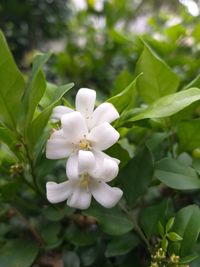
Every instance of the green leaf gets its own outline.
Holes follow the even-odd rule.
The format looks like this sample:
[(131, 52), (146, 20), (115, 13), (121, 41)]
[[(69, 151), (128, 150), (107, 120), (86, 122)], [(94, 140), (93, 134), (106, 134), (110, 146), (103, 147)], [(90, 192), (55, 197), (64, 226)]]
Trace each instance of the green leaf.
[(133, 80), (133, 75), (130, 74), (128, 70), (127, 71), (126, 69), (121, 72), (120, 73), (116, 78), (114, 82), (114, 88), (113, 88), (111, 93), (113, 94), (111, 95), (115, 95), (119, 93), (130, 84)]
[(169, 219), (166, 225), (166, 230), (167, 234), (169, 230), (170, 231), (174, 224), (174, 222), (175, 218), (173, 217)]
[(156, 101), (146, 109), (145, 110), (129, 119), (127, 119), (127, 123), (128, 123), (144, 119), (152, 119), (168, 117), (175, 114), (181, 110), (182, 110), (190, 105), (196, 101), (200, 100), (200, 89), (196, 88), (190, 88), (190, 89), (173, 94), (163, 97)]
[[(196, 254), (192, 254), (192, 255), (187, 256), (180, 259), (179, 262), (181, 264), (185, 264), (189, 263), (193, 261), (199, 257), (200, 256)], [(186, 267), (185, 265), (184, 267)]]
[(188, 166), (182, 164), (178, 161), (174, 159), (170, 158), (164, 158), (156, 163), (155, 170), (155, 177), (162, 182), (168, 186), (175, 189), (182, 190), (188, 190), (199, 189), (200, 187), (200, 180), (197, 175), (194, 169)]
[(198, 76), (187, 85), (184, 87), (184, 90), (194, 87), (200, 88), (200, 73)]
[(16, 195), (19, 193), (22, 186), (22, 182), (18, 180), (16, 180), (12, 181), (14, 180), (7, 182), (0, 185), (0, 194), (3, 200), (5, 201), (9, 201), (15, 199)]
[(200, 148), (200, 135), (198, 134), (200, 131), (200, 121), (199, 119), (195, 119), (197, 120), (194, 120), (182, 122), (179, 124), (178, 125), (177, 131), (177, 135), (179, 139), (180, 143), (179, 144), (181, 150), (184, 151), (191, 151), (195, 149), (196, 148)]
[(165, 62), (161, 60), (149, 46), (144, 42), (144, 48), (142, 53), (137, 63), (136, 68), (136, 74), (144, 73), (138, 80), (137, 86), (139, 93), (143, 100), (147, 103), (151, 103), (160, 98), (166, 95), (172, 94), (177, 90), (179, 83), (179, 79), (177, 75), (167, 66)]
[(108, 99), (107, 102), (109, 102), (113, 104), (120, 114), (122, 111), (127, 110), (134, 107), (134, 103), (136, 95), (136, 86), (137, 78), (130, 84), (120, 93)]
[(162, 249), (165, 251), (167, 251), (168, 245), (168, 240), (165, 238), (163, 238), (161, 242)]
[(43, 71), (39, 71), (32, 81), (30, 85), (30, 88), (27, 102), (26, 110), (25, 109), (26, 115), (26, 128), (28, 124), (29, 125), (30, 125), (34, 115), (36, 109), (38, 104), (42, 97), (45, 91), (46, 87), (46, 81), (43, 73), (41, 72)]
[[(121, 171), (119, 175), (119, 183), (121, 187), (124, 192), (124, 196), (127, 201), (129, 206), (131, 207), (135, 205), (135, 201), (146, 192), (151, 181), (153, 173), (153, 163), (152, 156), (148, 148), (145, 148), (142, 152), (132, 159)], [(145, 163), (145, 169), (144, 166), (144, 161)]]
[(117, 143), (113, 145), (113, 146), (106, 150), (106, 154), (107, 154), (112, 157), (117, 157), (120, 161), (120, 168), (123, 168), (127, 163), (130, 159), (130, 157), (128, 151), (123, 148), (120, 144), (121, 143)]
[(72, 244), (76, 246), (88, 246), (93, 244), (97, 242), (97, 240), (99, 237), (98, 232), (92, 231), (85, 229), (86, 230), (80, 229), (78, 228), (73, 225), (70, 225), (67, 230), (65, 235), (65, 239)]
[(161, 237), (163, 237), (165, 234), (164, 228), (161, 222), (159, 220), (158, 225), (158, 231)]
[(168, 237), (170, 241), (174, 242), (179, 241), (181, 241), (183, 238), (176, 233), (174, 232), (170, 232), (167, 234), (167, 238)]
[(85, 210), (84, 214), (95, 217), (100, 226), (104, 232), (109, 234), (112, 235), (122, 235), (132, 230), (133, 228), (133, 224), (120, 209), (116, 207), (114, 208), (108, 209), (98, 206), (94, 207), (90, 207), (86, 212)]
[(63, 210), (61, 210), (51, 207), (46, 207), (43, 211), (44, 216), (51, 221), (59, 221), (63, 218), (65, 214)]
[(126, 234), (126, 235), (119, 237), (113, 238), (110, 243), (108, 243), (105, 253), (105, 256), (108, 257), (120, 256), (128, 253), (139, 244), (139, 240), (138, 237), (132, 234)]
[(43, 239), (47, 245), (47, 248), (53, 248), (59, 246), (61, 242), (61, 237), (59, 235), (61, 231), (61, 224), (57, 222), (49, 222), (48, 225), (44, 225), (40, 226), (41, 235)]
[(21, 240), (15, 239), (17, 240), (8, 241), (0, 250), (0, 266), (5, 267), (15, 267), (19, 266), (20, 267), (24, 267), (31, 266), (36, 257), (38, 253), (38, 247), (36, 243), (32, 240)]
[(0, 87), (0, 121), (5, 124), (12, 129), (16, 129), (16, 121), (19, 114), (19, 109), (21, 105), (21, 100), (24, 90), (24, 82), (23, 78), (14, 61), (11, 54), (6, 42), (5, 38), (2, 32), (0, 30), (0, 78), (1, 82)]
[(142, 227), (142, 228), (149, 239), (152, 235), (157, 234), (158, 234), (158, 229), (157, 225), (158, 221), (164, 220), (165, 219), (168, 205), (167, 201), (163, 201), (158, 204), (153, 205), (143, 209), (141, 212), (140, 217), (140, 223)]
[(198, 206), (194, 205), (189, 205), (189, 206), (182, 208), (177, 214), (175, 218), (175, 222), (174, 224), (173, 231), (180, 235), (183, 239), (181, 242), (180, 255), (182, 257), (188, 256), (190, 254), (194, 252), (194, 247), (197, 241), (200, 231), (200, 210)]
[(52, 53), (53, 52), (49, 51), (46, 53), (41, 53), (37, 54), (35, 58), (34, 57), (32, 72), (32, 77), (35, 77), (39, 71), (39, 69), (40, 71), (49, 59), (51, 57)]
[(15, 132), (11, 131), (9, 128), (3, 127), (0, 126), (0, 141), (6, 144), (10, 149), (13, 153), (19, 157), (20, 157), (20, 153), (18, 152), (20, 152), (18, 148), (18, 142)]
[(66, 251), (64, 252), (63, 253), (63, 257), (64, 263), (65, 265), (63, 266), (68, 267), (80, 267), (80, 261), (79, 257), (77, 253), (73, 251)]
[(28, 129), (30, 125), (37, 107), (41, 99), (45, 92), (46, 88), (46, 81), (43, 73), (42, 72), (42, 68), (47, 61), (51, 55), (51, 52), (47, 52), (49, 53), (41, 54), (37, 55), (34, 59), (33, 63), (32, 74), (29, 82), (26, 89), (23, 99), (23, 104), (21, 110), (22, 115), (21, 124), (23, 124), (25, 118), (25, 125), (26, 123), (25, 130), (27, 130)]

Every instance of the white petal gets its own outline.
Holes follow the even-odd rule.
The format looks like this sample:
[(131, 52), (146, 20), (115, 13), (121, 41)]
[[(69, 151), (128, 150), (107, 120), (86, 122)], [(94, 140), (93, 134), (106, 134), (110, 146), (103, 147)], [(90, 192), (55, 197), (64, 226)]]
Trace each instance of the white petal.
[(87, 134), (88, 132), (85, 120), (81, 114), (82, 113), (76, 112), (72, 112), (62, 116), (61, 121), (62, 126), (66, 139), (74, 143), (76, 143), (83, 139)]
[(70, 143), (69, 143), (64, 139), (50, 139), (47, 141), (46, 150), (46, 157), (49, 159), (59, 159), (66, 158), (71, 154), (73, 149), (73, 145)]
[(73, 153), (75, 154), (70, 155), (69, 159), (67, 160), (66, 169), (66, 173), (68, 178), (71, 179), (79, 179), (78, 166), (78, 157), (77, 153)]
[(114, 160), (119, 166), (120, 160), (119, 159), (112, 157), (111, 157), (105, 153), (96, 149), (93, 149), (93, 153), (96, 159), (97, 158), (102, 158), (102, 161), (105, 157), (106, 158)]
[(119, 138), (119, 134), (110, 124), (106, 122), (92, 129), (91, 131), (88, 135), (87, 139), (92, 143), (92, 147), (96, 148), (94, 149), (104, 150), (108, 148), (114, 144), (115, 143), (116, 143)]
[(74, 189), (74, 183), (71, 182), (71, 181), (67, 181), (59, 184), (54, 182), (47, 182), (46, 186), (47, 194), (47, 198), (49, 202), (53, 203), (57, 203), (61, 202), (65, 200), (73, 193)]
[(70, 108), (63, 106), (56, 106), (53, 110), (51, 117), (52, 120), (55, 121), (60, 120), (63, 115), (68, 113), (71, 112), (75, 111)]
[(91, 171), (95, 168), (95, 158), (92, 152), (88, 151), (84, 151), (80, 150), (78, 156), (78, 169), (80, 174), (85, 172), (89, 173)]
[(82, 188), (78, 186), (75, 189), (75, 190), (70, 198), (68, 198), (67, 205), (74, 208), (81, 209), (86, 209), (90, 206), (91, 200), (91, 193), (87, 191), (88, 190)]
[(94, 127), (103, 123), (106, 122), (110, 123), (118, 118), (119, 118), (119, 114), (117, 110), (115, 108), (111, 103), (103, 103), (97, 107), (93, 113), (92, 123), (92, 127)]
[(90, 185), (92, 195), (96, 200), (98, 202), (103, 206), (107, 208), (111, 208), (111, 207), (115, 206), (122, 196), (123, 193), (122, 190), (116, 187), (112, 187), (103, 182), (98, 182), (93, 180), (91, 186)]
[(58, 130), (53, 131), (53, 132), (50, 137), (50, 139), (65, 139), (65, 137), (64, 133), (62, 129)]
[(81, 88), (78, 92), (76, 96), (76, 110), (79, 111), (87, 120), (87, 117), (91, 117), (94, 109), (96, 98), (96, 92), (93, 90), (86, 88)]
[(101, 167), (99, 168), (98, 169), (98, 173), (94, 174), (96, 179), (99, 179), (105, 182), (108, 182), (112, 180), (117, 176), (119, 169), (118, 165), (115, 161), (111, 159), (105, 158), (103, 162)]

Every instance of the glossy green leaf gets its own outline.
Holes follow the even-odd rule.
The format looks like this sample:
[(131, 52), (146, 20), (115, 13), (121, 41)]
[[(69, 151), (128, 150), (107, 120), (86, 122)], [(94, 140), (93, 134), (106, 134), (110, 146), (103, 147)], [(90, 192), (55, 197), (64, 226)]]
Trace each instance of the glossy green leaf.
[(114, 82), (114, 88), (113, 88), (111, 93), (113, 94), (111, 95), (115, 95), (118, 94), (123, 91), (123, 89), (127, 87), (133, 80), (133, 75), (131, 75), (129, 71), (125, 69), (121, 72), (120, 73), (116, 78)]
[(169, 239), (169, 240), (173, 242), (180, 241), (183, 239), (181, 236), (174, 232), (169, 232), (167, 235), (167, 236)]
[(139, 240), (138, 237), (132, 234), (126, 234), (126, 235), (119, 237), (113, 238), (110, 243), (108, 243), (105, 253), (106, 257), (111, 257), (123, 255), (128, 253), (139, 244)]
[(162, 182), (168, 186), (175, 189), (182, 190), (187, 190), (200, 189), (200, 180), (197, 174), (194, 169), (190, 167), (185, 165), (174, 159), (170, 158), (164, 158), (156, 163), (155, 168), (155, 177)]
[(200, 131), (200, 120), (198, 119), (195, 120), (185, 121), (178, 124), (177, 131), (177, 135), (179, 139), (180, 143), (179, 144), (181, 150), (184, 151), (191, 151), (195, 149), (196, 148), (200, 148), (200, 135), (198, 134)]
[(16, 125), (16, 121), (19, 114), (19, 109), (21, 104), (21, 100), (24, 90), (24, 80), (13, 59), (3, 34), (0, 30), (0, 81), (1, 79), (0, 88), (0, 121), (5, 124), (9, 127), (15, 129)]
[(44, 93), (46, 88), (46, 81), (43, 73), (41, 72), (43, 71), (39, 71), (32, 81), (30, 85), (30, 88), (28, 97), (27, 104), (25, 102), (24, 106), (26, 107), (25, 113), (26, 111), (26, 125), (30, 125), (34, 115), (36, 109), (38, 104)]
[(136, 74), (144, 73), (138, 80), (137, 86), (139, 93), (143, 100), (147, 103), (151, 103), (163, 96), (168, 95), (173, 93), (177, 90), (179, 83), (179, 79), (177, 75), (167, 66), (165, 62), (160, 59), (150, 47), (146, 44), (144, 44), (144, 48), (142, 53), (137, 63), (136, 68)]
[(175, 218), (173, 217), (169, 219), (166, 225), (166, 232), (168, 233), (171, 229), (173, 227)]
[(138, 79), (137, 77), (133, 82), (126, 87), (123, 91), (116, 95), (108, 99), (107, 102), (109, 102), (113, 104), (118, 111), (120, 113), (126, 109), (126, 110), (130, 109), (134, 107), (134, 103), (136, 95), (136, 83)]
[(132, 230), (133, 228), (133, 224), (131, 220), (118, 208), (117, 207), (109, 209), (104, 208), (99, 206), (94, 206), (96, 207), (90, 207), (87, 211), (83, 212), (87, 215), (95, 217), (101, 228), (104, 232), (109, 234), (112, 235), (122, 235)]
[(127, 119), (127, 123), (128, 123), (144, 119), (152, 119), (168, 117), (175, 114), (180, 111), (187, 107), (196, 101), (200, 100), (200, 89), (196, 88), (190, 88), (190, 89), (173, 94), (165, 96), (156, 101), (151, 105), (143, 111), (129, 119)]
[[(129, 206), (131, 207), (135, 205), (135, 201), (146, 192), (151, 181), (153, 173), (153, 163), (152, 156), (147, 147), (143, 151), (131, 160), (129, 162), (121, 171), (119, 175), (119, 183), (124, 193), (124, 196), (127, 201)], [(145, 163), (145, 169), (144, 166), (144, 161)]]
[(8, 241), (0, 250), (0, 266), (5, 267), (17, 267), (15, 266), (26, 267), (31, 266), (36, 257), (38, 253), (38, 247), (36, 243), (32, 240), (23, 240), (15, 239), (17, 240)]
[(189, 205), (189, 206), (182, 208), (177, 214), (175, 218), (175, 221), (173, 229), (176, 233), (180, 235), (183, 239), (181, 242), (180, 255), (183, 257), (187, 256), (192, 253), (194, 252), (194, 247), (199, 235), (200, 231), (200, 210), (198, 206), (194, 205)]
[(159, 221), (163, 221), (165, 219), (168, 205), (167, 201), (163, 201), (159, 203), (145, 208), (141, 211), (140, 218), (140, 224), (145, 233), (149, 238), (153, 235), (158, 234), (158, 223)]
[(184, 87), (184, 90), (187, 89), (194, 87), (200, 88), (200, 75), (199, 75), (187, 85)]

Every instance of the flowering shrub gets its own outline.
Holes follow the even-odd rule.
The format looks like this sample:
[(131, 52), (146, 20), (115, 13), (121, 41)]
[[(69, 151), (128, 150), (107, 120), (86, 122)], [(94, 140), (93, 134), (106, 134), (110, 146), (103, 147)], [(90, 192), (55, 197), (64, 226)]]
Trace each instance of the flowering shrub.
[(47, 82), (42, 69), (51, 53), (37, 55), (34, 59), (30, 78), (24, 77), (15, 64), (2, 33), (0, 33), (0, 136), (1, 142), (0, 219), (0, 267), (55, 266), (65, 266), (76, 267), (80, 266), (111, 267), (147, 266), (156, 267), (199, 266), (199, 247), (198, 240), (200, 229), (199, 193), (200, 185), (200, 167), (199, 107), (200, 93), (198, 78), (188, 84), (180, 84), (179, 78), (161, 58), (142, 40), (143, 50), (137, 62), (134, 81), (95, 108), (96, 92), (85, 88), (80, 89), (76, 96), (76, 110), (70, 105), (69, 90), (73, 90), (73, 84), (58, 86)]

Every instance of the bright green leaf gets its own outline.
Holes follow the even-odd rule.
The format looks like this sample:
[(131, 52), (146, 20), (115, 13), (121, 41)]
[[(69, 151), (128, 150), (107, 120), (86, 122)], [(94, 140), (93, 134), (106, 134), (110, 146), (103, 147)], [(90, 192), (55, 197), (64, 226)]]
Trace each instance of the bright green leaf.
[(128, 118), (126, 123), (128, 123), (144, 119), (152, 119), (168, 117), (175, 114), (181, 110), (182, 110), (190, 105), (196, 101), (200, 100), (200, 89), (196, 88), (190, 88), (190, 89), (173, 94), (165, 96), (156, 101), (151, 105), (149, 107), (142, 111), (138, 114), (129, 119)]
[(144, 73), (137, 81), (137, 86), (139, 93), (143, 100), (147, 103), (151, 103), (160, 98), (161, 97), (174, 93), (177, 89), (179, 84), (179, 79), (177, 75), (168, 67), (164, 61), (162, 61), (148, 45), (144, 43), (144, 48), (142, 53), (137, 63), (136, 68), (136, 74)]
[(169, 240), (173, 242), (180, 241), (183, 239), (181, 236), (174, 232), (169, 232), (167, 235), (167, 236), (169, 239)]
[(200, 210), (198, 206), (194, 205), (189, 205), (189, 206), (182, 208), (177, 214), (175, 218), (175, 222), (174, 224), (173, 231), (180, 235), (183, 239), (181, 243), (180, 255), (183, 257), (187, 256), (192, 253), (194, 252), (194, 247), (199, 235), (200, 231)]
[(125, 110), (126, 110), (130, 109), (134, 107), (134, 103), (136, 94), (136, 83), (138, 78), (136, 78), (133, 82), (126, 87), (123, 91), (116, 95), (108, 99), (107, 102), (109, 102), (113, 104), (118, 111), (120, 113)]
[(168, 186), (175, 189), (182, 190), (187, 190), (200, 189), (200, 180), (197, 175), (194, 169), (190, 167), (185, 165), (174, 159), (170, 158), (164, 158), (156, 163), (155, 170), (155, 177), (162, 182)]
[(170, 231), (174, 224), (174, 222), (175, 218), (173, 217), (169, 219), (166, 225), (166, 230), (167, 234), (169, 230)]
[(200, 148), (200, 135), (198, 134), (200, 131), (200, 120), (198, 119), (195, 120), (185, 121), (178, 124), (177, 133), (180, 143), (179, 144), (181, 150), (186, 151), (191, 151), (195, 149), (196, 148)]
[(0, 82), (1, 80), (0, 87), (0, 119), (2, 123), (6, 124), (9, 128), (15, 129), (16, 125), (16, 121), (19, 114), (19, 109), (21, 104), (21, 100), (24, 90), (24, 80), (13, 59), (3, 34), (0, 30)]

